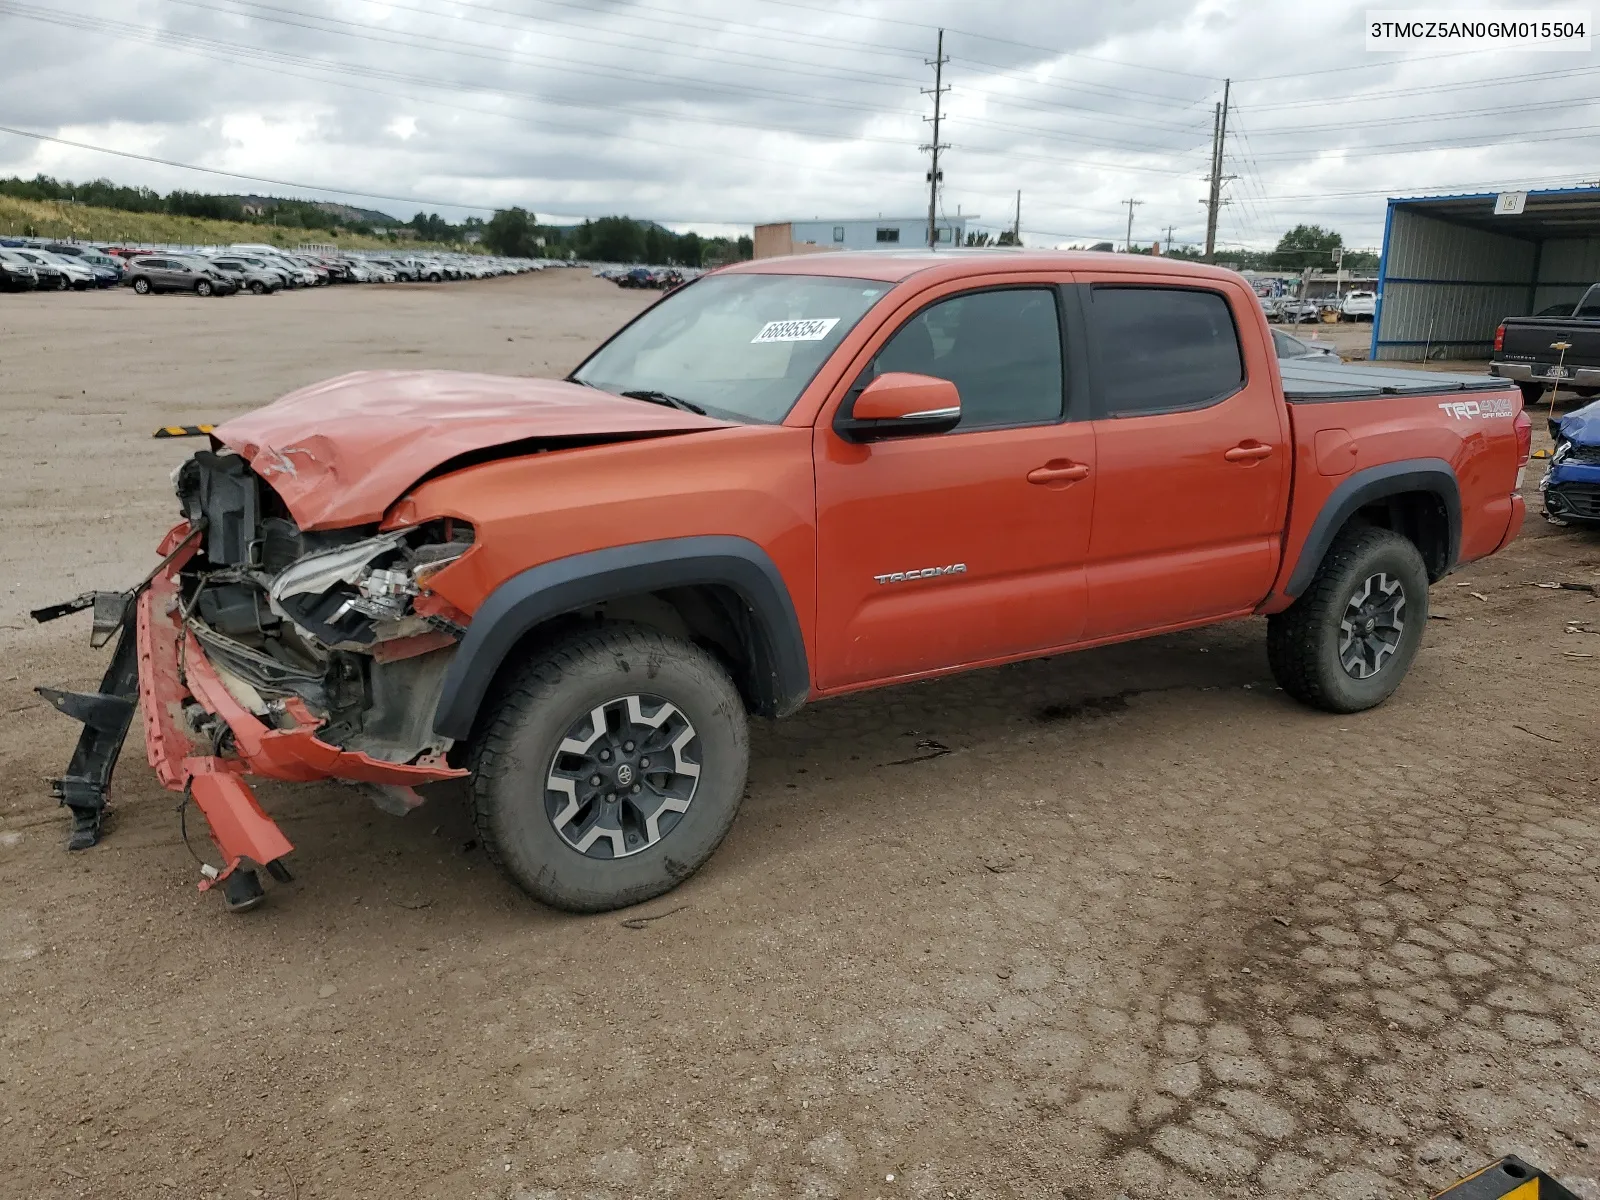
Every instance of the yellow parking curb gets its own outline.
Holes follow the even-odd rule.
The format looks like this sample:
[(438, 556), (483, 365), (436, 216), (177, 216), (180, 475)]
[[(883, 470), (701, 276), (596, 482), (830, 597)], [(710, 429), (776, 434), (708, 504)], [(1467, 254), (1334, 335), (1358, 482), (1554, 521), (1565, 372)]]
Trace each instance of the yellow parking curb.
[(1514, 1156), (1506, 1156), (1459, 1181), (1435, 1196), (1432, 1200), (1578, 1200), (1576, 1195), (1538, 1169)]

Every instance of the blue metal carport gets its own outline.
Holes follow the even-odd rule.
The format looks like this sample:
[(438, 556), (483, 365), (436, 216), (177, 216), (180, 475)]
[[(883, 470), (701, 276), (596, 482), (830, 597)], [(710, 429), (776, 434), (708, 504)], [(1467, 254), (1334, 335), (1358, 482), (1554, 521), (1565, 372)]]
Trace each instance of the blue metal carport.
[(1505, 316), (1530, 314), (1559, 302), (1578, 300), (1591, 283), (1600, 282), (1600, 186), (1526, 192), (1519, 206), (1515, 192), (1389, 199), (1371, 347), (1372, 359), (1400, 360), (1489, 358), (1497, 325)]

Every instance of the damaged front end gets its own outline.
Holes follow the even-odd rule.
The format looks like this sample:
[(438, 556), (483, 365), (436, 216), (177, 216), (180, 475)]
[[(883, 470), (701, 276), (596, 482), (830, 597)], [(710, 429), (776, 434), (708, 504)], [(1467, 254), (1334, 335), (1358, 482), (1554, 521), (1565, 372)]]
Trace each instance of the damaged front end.
[(374, 525), (322, 531), (302, 531), (275, 492), (238, 455), (225, 450), (198, 452), (174, 473), (184, 519), (165, 537), (160, 566), (129, 593), (97, 593), (33, 613), (41, 622), (92, 606), (95, 645), (118, 639), (99, 693), (38, 690), (60, 710), (85, 724), (71, 763), (53, 791), (74, 816), (70, 849), (91, 847), (101, 835), (109, 782), (136, 705), (143, 709), (148, 759), (165, 787), (182, 792), (202, 809), (224, 865), (203, 868), (202, 890), (220, 882), (231, 907), (251, 907), (263, 896), (254, 865), (284, 880), (288, 840), (260, 809), (243, 775), (294, 781), (334, 778), (363, 785), (382, 808), (401, 813), (418, 803), (415, 785), (467, 774), (446, 762), (451, 741), (432, 732), (432, 721), (447, 669), (468, 618), (428, 590), (431, 577), (472, 550), (473, 529), (451, 518), (387, 532)]
[(1600, 526), (1600, 401), (1550, 421), (1549, 426), (1554, 445), (1550, 468), (1540, 484), (1546, 518), (1556, 524), (1565, 525), (1574, 522)]

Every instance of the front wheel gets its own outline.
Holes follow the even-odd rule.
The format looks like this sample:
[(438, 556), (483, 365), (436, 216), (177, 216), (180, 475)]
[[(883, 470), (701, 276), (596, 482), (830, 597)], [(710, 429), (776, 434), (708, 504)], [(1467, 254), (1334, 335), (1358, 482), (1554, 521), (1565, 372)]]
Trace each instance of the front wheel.
[(750, 752), (744, 705), (728, 674), (707, 651), (645, 627), (619, 625), (573, 636), (534, 658), (497, 703), (474, 750), (472, 786), (476, 826), (491, 860), (527, 893), (550, 906), (577, 912), (607, 911), (648, 900), (676, 886), (706, 862), (726, 834), (742, 800)]
[(1380, 527), (1356, 526), (1344, 530), (1335, 540), (1308, 588), (1286, 611), (1268, 617), (1268, 659), (1274, 677), (1285, 692), (1309, 706), (1340, 714), (1359, 711), (1381, 704), (1397, 689), (1416, 654), (1428, 619), (1428, 575), (1420, 553), (1409, 539)]

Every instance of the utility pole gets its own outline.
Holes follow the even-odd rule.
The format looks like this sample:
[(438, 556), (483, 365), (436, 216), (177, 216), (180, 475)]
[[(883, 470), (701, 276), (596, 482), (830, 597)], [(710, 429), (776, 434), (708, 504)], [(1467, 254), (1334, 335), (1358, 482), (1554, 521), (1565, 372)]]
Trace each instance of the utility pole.
[(1163, 244), (1166, 248), (1164, 252), (1168, 255), (1172, 252), (1174, 226), (1170, 224), (1166, 227), (1166, 242)]
[(932, 95), (934, 107), (932, 117), (923, 119), (932, 123), (932, 142), (919, 148), (931, 152), (931, 164), (927, 176), (930, 187), (928, 226), (928, 245), (931, 250), (937, 248), (937, 202), (938, 190), (942, 180), (942, 173), (939, 167), (940, 151), (950, 147), (940, 142), (941, 106), (942, 94), (950, 89), (942, 84), (942, 66), (950, 60), (943, 54), (942, 46), (944, 29), (939, 28), (937, 38), (936, 59), (924, 62), (935, 67), (935, 89), (922, 89), (922, 95)]
[(1221, 188), (1224, 181), (1223, 169), (1226, 128), (1231, 80), (1225, 80), (1224, 98), (1214, 109), (1214, 132), (1212, 154), (1212, 167), (1209, 179), (1209, 193), (1207, 201), (1207, 222), (1205, 244), (1205, 258), (1207, 262), (1213, 261), (1219, 212), (1222, 205)]
[(1125, 252), (1131, 252), (1131, 231), (1135, 206), (1142, 205), (1144, 201), (1133, 198), (1129, 198), (1122, 202), (1128, 206), (1127, 234), (1125, 240)]
[(1021, 246), (1020, 237), (1020, 226), (1021, 190), (1019, 189), (1017, 193), (1016, 204), (1016, 211), (1013, 232), (1013, 244), (1017, 246)]

